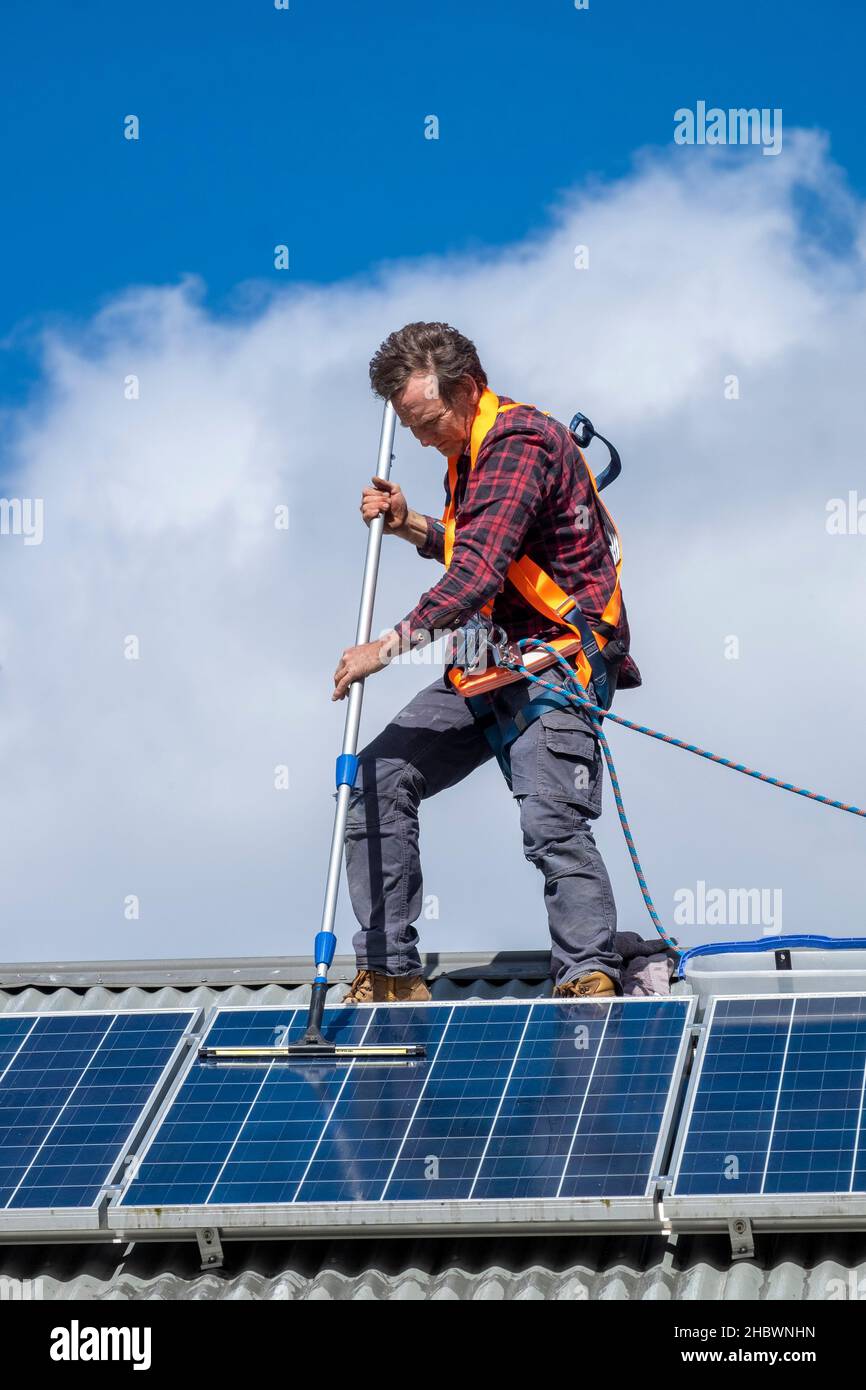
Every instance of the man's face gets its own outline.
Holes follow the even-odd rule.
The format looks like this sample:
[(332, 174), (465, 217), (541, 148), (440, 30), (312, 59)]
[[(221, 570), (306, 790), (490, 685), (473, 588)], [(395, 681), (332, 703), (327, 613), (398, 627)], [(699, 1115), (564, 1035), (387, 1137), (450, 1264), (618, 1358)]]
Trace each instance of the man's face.
[(423, 447), (433, 447), (446, 457), (460, 454), (468, 446), (471, 427), (480, 393), (476, 383), (467, 378), (465, 388), (459, 391), (449, 406), (439, 396), (436, 378), (428, 373), (418, 373), (410, 377), (403, 389), (395, 394), (392, 401), (400, 422), (410, 430)]

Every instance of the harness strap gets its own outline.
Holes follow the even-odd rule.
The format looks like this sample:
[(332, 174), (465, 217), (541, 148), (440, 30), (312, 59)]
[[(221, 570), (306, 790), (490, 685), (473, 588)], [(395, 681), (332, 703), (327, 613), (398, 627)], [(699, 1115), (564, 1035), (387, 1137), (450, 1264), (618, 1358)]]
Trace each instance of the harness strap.
[(502, 738), (490, 698), (486, 693), (466, 698), (466, 704), (476, 722), (480, 726), (510, 789), (512, 784), (509, 758), (503, 750)]
[[(575, 659), (578, 677), (585, 689), (593, 681), (599, 703), (607, 709), (612, 701), (603, 650), (619, 623), (622, 603), (620, 579), (622, 563), (622, 550), (617, 530), (600, 496), (595, 478), (582, 452), (578, 451), (591, 482), (596, 501), (602, 513), (616, 568), (615, 584), (597, 628), (593, 630), (576, 602), (538, 565), (526, 554), (511, 563), (506, 576), (526, 601), (548, 620), (569, 629), (582, 643)], [(474, 470), (483, 441), (498, 415), (520, 407), (522, 403), (500, 405), (499, 397), (486, 388), (480, 397), (470, 436), (470, 470)], [(444, 529), (444, 558), (446, 569), (451, 565), (456, 533), (456, 495), (458, 455), (448, 458), (449, 497), (442, 518)], [(489, 618), (494, 606), (492, 598), (480, 611)], [(459, 676), (455, 672), (451, 678), (459, 691)]]
[(468, 697), (466, 703), (473, 717), (482, 729), (509, 787), (512, 787), (510, 756), (511, 746), (526, 729), (543, 714), (553, 709), (573, 708), (574, 700), (565, 689), (557, 690), (546, 688), (533, 699), (531, 685), (527, 682), (525, 703), (519, 708), (508, 725), (501, 730), (495, 715), (492, 697), (488, 694), (484, 694)]

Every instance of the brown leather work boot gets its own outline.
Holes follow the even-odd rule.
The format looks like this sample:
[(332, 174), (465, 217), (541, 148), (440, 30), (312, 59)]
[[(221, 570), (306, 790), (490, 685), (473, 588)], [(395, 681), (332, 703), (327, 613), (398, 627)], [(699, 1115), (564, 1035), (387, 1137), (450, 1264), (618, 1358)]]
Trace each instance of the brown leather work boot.
[(359, 970), (342, 1002), (349, 1003), (422, 1002), (431, 999), (431, 995), (422, 976), (392, 977), (379, 972), (364, 970)]
[(583, 976), (569, 981), (562, 985), (556, 986), (553, 992), (554, 997), (568, 997), (579, 998), (605, 996), (614, 996), (616, 992), (614, 982), (606, 975), (599, 971), (593, 971)]

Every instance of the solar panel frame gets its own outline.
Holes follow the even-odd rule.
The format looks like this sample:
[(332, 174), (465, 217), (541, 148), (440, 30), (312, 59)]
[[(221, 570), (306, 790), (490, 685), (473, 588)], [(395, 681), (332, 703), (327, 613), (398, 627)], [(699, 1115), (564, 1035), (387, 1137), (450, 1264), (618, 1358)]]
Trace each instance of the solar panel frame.
[[(89, 1238), (202, 1238), (202, 1231), (218, 1229), (228, 1239), (287, 1234), (318, 1236), (369, 1236), (372, 1227), (384, 1227), (388, 1235), (525, 1232), (541, 1233), (730, 1230), (736, 1255), (743, 1225), (756, 1231), (835, 1229), (866, 1230), (866, 1193), (676, 1195), (671, 1189), (687, 1136), (708, 1045), (709, 1027), (717, 1006), (728, 1000), (779, 1001), (780, 993), (718, 996), (710, 1002), (688, 1078), (683, 1086), (700, 1000), (682, 995), (689, 1008), (652, 1164), (664, 1186), (660, 1204), (650, 1198), (622, 1198), (610, 1202), (596, 1198), (509, 1200), (490, 1199), (452, 1202), (352, 1202), (281, 1206), (187, 1206), (162, 1210), (119, 1206), (123, 1174), (118, 1172), (100, 1193), (97, 1206), (75, 1210), (26, 1208), (0, 1211), (0, 1241), (42, 1238), (77, 1240), (87, 1231)], [(197, 1050), (179, 1041), (124, 1147), (142, 1156), (196, 1060)], [(181, 1013), (193, 1016), (184, 1034), (199, 1042), (216, 1014), (251, 1012), (246, 1005), (212, 1008), (205, 1017), (201, 1009), (81, 1011), (90, 1015)], [(44, 1014), (0, 1015), (0, 1078), (10, 1058), (2, 1043), (26, 1020), (31, 1028)], [(831, 995), (824, 991), (781, 992), (784, 999), (866, 999), (866, 993)], [(269, 1013), (290, 1014), (283, 1006), (264, 1006)], [(671, 1160), (663, 1174), (660, 1164), (669, 1151)], [(472, 1005), (487, 1005), (491, 1001), (473, 1000)], [(390, 1010), (419, 1006), (389, 1005)]]
[[(788, 1037), (795, 1023), (797, 1002), (815, 1001), (822, 1005), (860, 1001), (866, 1027), (866, 992), (790, 991), (786, 990), (770, 994), (716, 995), (708, 1003), (681, 1115), (677, 1125), (664, 1204), (665, 1214), (675, 1230), (705, 1230), (729, 1227), (736, 1246), (739, 1222), (751, 1223), (756, 1230), (801, 1229), (866, 1229), (866, 1182), (860, 1191), (831, 1189), (810, 1191), (766, 1191), (766, 1180), (772, 1150), (773, 1131), (763, 1156), (762, 1191), (688, 1193), (678, 1190), (686, 1154), (693, 1132), (696, 1105), (714, 1039), (713, 1026), (724, 1005), (774, 1004), (790, 1006)], [(866, 1123), (862, 1124), (852, 1155), (852, 1164), (857, 1166), (858, 1143), (861, 1168), (866, 1159)], [(778, 1117), (786, 1073), (784, 1060), (775, 1083), (774, 1117)], [(860, 1120), (866, 1120), (866, 1052), (864, 1048), (864, 1070), (860, 1085)]]
[[(156, 1016), (186, 1019), (185, 1026), (181, 1028), (161, 1070), (134, 1119), (118, 1145), (117, 1153), (107, 1166), (105, 1177), (91, 1203), (66, 1206), (36, 1205), (0, 1206), (0, 1238), (25, 1238), (30, 1234), (76, 1232), (99, 1229), (108, 1203), (116, 1190), (116, 1182), (134, 1145), (149, 1132), (161, 1107), (170, 1099), (174, 1084), (183, 1065), (194, 1050), (188, 1040), (197, 1041), (197, 1034), (204, 1022), (204, 1010), (199, 1006), (145, 1009), (38, 1011), (0, 1016), (0, 1087), (14, 1060), (4, 1056), (3, 1037), (10, 1024), (25, 1022), (27, 1026), (15, 1055), (19, 1054), (27, 1040), (37, 1031), (39, 1024), (57, 1023), (63, 1020), (105, 1020), (104, 1041), (115, 1019), (150, 1019)], [(45, 1147), (89, 1067), (89, 1062), (82, 1070), (35, 1151), (32, 1167)]]
[[(623, 1197), (587, 1196), (533, 1197), (526, 1200), (494, 1196), (453, 1199), (393, 1200), (382, 1197), (375, 1200), (335, 1200), (264, 1202), (206, 1201), (138, 1203), (130, 1191), (132, 1181), (112, 1199), (106, 1214), (110, 1226), (125, 1233), (160, 1230), (169, 1233), (215, 1225), (224, 1231), (303, 1230), (313, 1233), (365, 1231), (372, 1225), (386, 1225), (393, 1234), (418, 1229), (478, 1229), (526, 1227), (555, 1229), (582, 1223), (593, 1226), (657, 1228), (658, 1218), (654, 1206), (654, 1180), (661, 1159), (671, 1147), (671, 1125), (681, 1095), (696, 1001), (688, 996), (670, 996), (663, 1000), (617, 999), (614, 1004), (639, 1011), (650, 1003), (664, 1003), (680, 1015), (674, 1060), (658, 1126), (646, 1189), (640, 1195)], [(403, 1010), (437, 1011), (446, 1019), (457, 1009), (469, 1011), (515, 1007), (526, 1011), (527, 1020), (534, 1009), (562, 1009), (564, 1000), (472, 1000), (461, 1002), (357, 1006), (352, 1012), (354, 1019), (371, 1021), (377, 1010), (386, 1010), (389, 1018)], [(276, 1005), (251, 1009), (247, 1006), (216, 1007), (208, 1017), (201, 1041), (208, 1041), (218, 1020), (241, 1014), (269, 1015), (296, 1028), (305, 1012)], [(197, 1059), (191, 1058), (173, 1089), (173, 1102), (180, 1095)], [(157, 1139), (162, 1125), (155, 1124), (141, 1153), (142, 1167), (146, 1167), (147, 1153)], [(588, 1012), (585, 1005), (575, 1004), (575, 1015)], [(597, 1005), (589, 1007), (597, 1015)]]

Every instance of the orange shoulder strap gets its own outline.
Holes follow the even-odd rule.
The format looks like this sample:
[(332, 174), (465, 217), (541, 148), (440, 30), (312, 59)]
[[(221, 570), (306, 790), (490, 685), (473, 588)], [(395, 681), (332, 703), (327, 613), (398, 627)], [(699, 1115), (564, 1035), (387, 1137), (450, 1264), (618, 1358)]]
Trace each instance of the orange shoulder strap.
[[(573, 609), (575, 603), (548, 574), (524, 554), (509, 566), (507, 577), (524, 599), (548, 620), (567, 628), (580, 638), (580, 629), (564, 618), (563, 614)], [(522, 402), (500, 405), (498, 396), (486, 388), (480, 398), (470, 437), (470, 469), (474, 470), (482, 443), (498, 415), (519, 407)], [(617, 530), (598, 492), (594, 476), (582, 452), (578, 450), (591, 481), (592, 487), (614, 541), (612, 547), (616, 568), (615, 586), (602, 614), (601, 625), (617, 626), (621, 610), (621, 586), (622, 550)], [(441, 520), (445, 526), (444, 559), (446, 568), (450, 566), (454, 546), (456, 526), (456, 507), (455, 502), (458, 455), (448, 458), (449, 498)], [(600, 650), (609, 639), (597, 631), (595, 636)], [(482, 610), (488, 617), (493, 605), (492, 599)]]
[[(497, 415), (518, 407), (519, 402), (500, 407), (499, 397), (489, 389), (485, 389), (479, 400), (470, 438), (470, 469), (474, 471), (481, 446)], [(445, 526), (444, 557), (446, 569), (450, 566), (453, 551), (456, 523), (455, 493), (456, 493), (458, 455), (448, 457), (449, 499), (441, 520)]]

